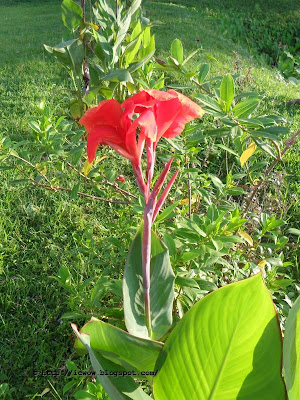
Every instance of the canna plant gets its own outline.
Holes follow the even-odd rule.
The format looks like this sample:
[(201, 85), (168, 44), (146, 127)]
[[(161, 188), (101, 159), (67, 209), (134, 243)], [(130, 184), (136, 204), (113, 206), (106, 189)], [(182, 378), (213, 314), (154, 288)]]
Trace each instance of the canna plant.
[[(98, 106), (87, 111), (79, 121), (88, 131), (87, 144), (88, 158), (91, 163), (95, 159), (98, 145), (108, 145), (131, 162), (138, 187), (145, 201), (143, 222), (132, 243), (125, 267), (123, 282), (124, 321), (128, 332), (93, 317), (79, 332), (76, 324), (71, 325), (76, 336), (75, 347), (79, 353), (88, 353), (97, 378), (111, 399), (149, 399), (153, 397), (158, 400), (171, 399), (215, 399), (230, 400), (235, 399), (284, 400), (288, 394), (291, 400), (297, 399), (299, 370), (299, 328), (297, 322), (300, 318), (299, 301), (295, 305), (288, 320), (284, 344), (284, 376), (288, 385), (285, 387), (282, 370), (282, 338), (276, 311), (270, 295), (263, 281), (262, 273), (219, 289), (202, 298), (180, 320), (175, 306), (174, 275), (170, 261), (168, 248), (152, 230), (153, 224), (178, 174), (177, 170), (162, 190), (172, 163), (172, 159), (167, 163), (158, 178), (153, 182), (157, 145), (161, 137), (172, 138), (181, 133), (187, 123), (202, 116), (204, 112), (200, 106), (174, 90), (163, 92), (155, 90), (144, 90), (129, 98), (121, 104), (114, 100), (103, 101)], [(148, 162), (143, 163), (144, 148)], [(144, 382), (141, 387), (135, 379)], [(149, 389), (149, 383), (153, 383), (153, 389)], [(143, 174), (143, 164), (147, 168)]]
[[(129, 98), (121, 105), (114, 99), (101, 102), (97, 107), (91, 109), (80, 119), (79, 123), (85, 126), (88, 132), (87, 146), (89, 163), (94, 160), (98, 145), (107, 144), (131, 162), (139, 189), (144, 197), (145, 205), (142, 239), (142, 274), (145, 312), (147, 333), (146, 337), (153, 338), (150, 304), (150, 273), (151, 251), (151, 227), (169, 192), (180, 170), (176, 171), (158, 198), (160, 192), (170, 169), (173, 159), (168, 162), (151, 191), (151, 186), (154, 170), (156, 148), (160, 137), (171, 138), (182, 132), (186, 124), (196, 118), (200, 118), (204, 113), (201, 107), (183, 95), (173, 90), (162, 92), (155, 90), (145, 90)], [(146, 147), (147, 159), (147, 167), (144, 180), (141, 163), (144, 147)], [(137, 114), (140, 115), (134, 119)], [(138, 133), (138, 141), (136, 138)]]

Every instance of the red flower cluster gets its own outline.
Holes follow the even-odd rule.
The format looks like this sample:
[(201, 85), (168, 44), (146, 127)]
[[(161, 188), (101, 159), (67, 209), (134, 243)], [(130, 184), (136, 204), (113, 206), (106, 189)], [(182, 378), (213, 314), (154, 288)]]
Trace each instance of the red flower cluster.
[(204, 113), (201, 107), (185, 96), (173, 90), (166, 92), (151, 89), (142, 91), (129, 98), (120, 105), (116, 100), (107, 100), (100, 102), (98, 106), (87, 111), (80, 120), (79, 123), (85, 126), (88, 132), (87, 147), (89, 163), (93, 161), (95, 157), (97, 149), (99, 145), (108, 145), (132, 162), (134, 166), (140, 165), (141, 158), (144, 148), (145, 140), (150, 140), (155, 151), (157, 143), (161, 137), (170, 138), (177, 136), (184, 130), (185, 124), (196, 118), (200, 118)]

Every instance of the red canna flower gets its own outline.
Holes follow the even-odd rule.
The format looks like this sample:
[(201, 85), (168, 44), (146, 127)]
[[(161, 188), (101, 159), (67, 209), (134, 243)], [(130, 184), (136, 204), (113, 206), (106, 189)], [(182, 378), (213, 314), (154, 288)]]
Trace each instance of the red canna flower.
[(205, 111), (197, 104), (185, 96), (173, 90), (166, 92), (151, 89), (140, 92), (126, 100), (122, 105), (126, 110), (131, 110), (127, 114), (127, 119), (131, 119), (134, 114), (139, 113), (140, 116), (147, 125), (147, 129), (145, 129), (145, 136), (155, 143), (155, 148), (160, 137), (171, 138), (177, 136), (184, 130), (186, 124), (196, 118), (202, 117)]
[[(151, 89), (142, 91), (133, 96), (128, 99), (121, 105), (115, 100), (107, 100), (100, 102), (98, 106), (87, 111), (80, 120), (79, 123), (85, 126), (88, 133), (87, 148), (89, 161), (92, 162), (95, 157), (96, 151), (99, 145), (108, 145), (132, 162), (134, 166), (139, 166), (142, 154), (144, 148), (145, 140), (153, 144), (154, 150), (161, 137), (171, 138), (180, 134), (183, 130), (186, 123), (196, 118), (200, 118), (204, 113), (201, 107), (183, 95), (173, 90), (166, 92)], [(137, 140), (137, 133), (139, 136)]]

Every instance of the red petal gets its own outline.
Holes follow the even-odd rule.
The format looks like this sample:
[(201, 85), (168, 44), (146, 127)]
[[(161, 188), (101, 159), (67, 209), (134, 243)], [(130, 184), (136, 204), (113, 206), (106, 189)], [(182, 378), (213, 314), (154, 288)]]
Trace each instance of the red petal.
[(171, 100), (158, 102), (155, 111), (157, 127), (158, 132), (157, 133), (157, 141), (167, 131), (176, 118), (179, 113), (180, 113), (182, 109), (180, 101), (176, 98), (172, 98)]
[(136, 119), (131, 125), (129, 129), (126, 133), (126, 140), (125, 138), (126, 144), (126, 148), (129, 153), (133, 156), (136, 161), (140, 160), (139, 159), (139, 156), (137, 147), (136, 134), (136, 130), (138, 126), (138, 120)]
[(166, 101), (171, 100), (178, 97), (177, 94), (177, 92), (173, 90), (174, 94), (173, 92), (172, 94), (170, 89), (168, 92), (165, 92), (153, 89), (148, 89), (144, 91), (146, 92), (156, 100), (161, 101)]
[(96, 126), (99, 125), (109, 125), (113, 127), (120, 127), (121, 123), (121, 118), (123, 114), (123, 111), (120, 104), (115, 100), (107, 100), (100, 102), (98, 106), (88, 110), (79, 121), (80, 124), (85, 126), (85, 127), (88, 132)]
[(135, 120), (138, 121), (139, 126), (141, 127), (146, 137), (148, 137), (153, 142), (157, 141), (156, 140), (157, 134), (157, 126), (154, 113), (151, 109), (148, 109), (140, 114), (140, 117), (139, 117)]
[(124, 146), (124, 139), (116, 129), (110, 126), (104, 125), (102, 126), (98, 126), (90, 130), (87, 140), (87, 150), (89, 162), (92, 162), (95, 158), (96, 152), (99, 145), (105, 144), (109, 141), (118, 145)]
[(200, 118), (204, 115), (205, 111), (196, 103), (184, 95), (180, 93), (173, 90), (169, 90), (168, 93), (174, 95), (176, 94), (182, 105), (183, 110), (182, 114), (190, 117), (191, 118), (189, 122), (193, 119), (196, 118)]
[(191, 100), (187, 97), (173, 90), (169, 90), (169, 93), (175, 95), (176, 93), (181, 104), (181, 110), (176, 117), (174, 121), (164, 133), (162, 137), (168, 138), (172, 138), (180, 134), (184, 129), (186, 124), (196, 118), (202, 117), (205, 112), (200, 106)]
[(124, 108), (125, 108), (125, 112), (129, 109), (130, 109), (132, 102), (134, 105), (134, 111), (135, 113), (139, 113), (143, 111), (147, 108), (152, 107), (154, 106), (156, 102), (155, 99), (148, 94), (147, 91), (142, 91), (132, 96), (126, 100), (120, 105)]

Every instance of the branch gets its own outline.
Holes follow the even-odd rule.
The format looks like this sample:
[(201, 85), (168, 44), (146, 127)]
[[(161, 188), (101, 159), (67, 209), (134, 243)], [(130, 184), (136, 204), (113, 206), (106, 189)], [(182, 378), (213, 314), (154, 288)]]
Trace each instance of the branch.
[(69, 162), (67, 162), (67, 165), (78, 174), (86, 180), (93, 183), (97, 185), (107, 185), (113, 187), (114, 189), (125, 197), (126, 196), (131, 197), (135, 199), (138, 197), (129, 192), (120, 188), (119, 187), (116, 183), (112, 183), (106, 180), (102, 180), (101, 182), (98, 182), (86, 176)]
[(212, 94), (212, 92), (208, 90), (194, 78), (189, 79), (201, 89), (207, 93), (208, 94)]
[[(127, 201), (111, 200), (97, 196), (82, 192), (78, 192), (78, 195), (96, 200), (117, 204), (131, 204), (131, 202)], [(43, 188), (54, 192), (61, 191), (71, 192), (73, 190), (72, 189), (64, 187), (56, 186), (52, 186), (38, 183), (31, 179), (31, 182), (33, 186), (37, 187), (41, 187)]]
[(275, 159), (266, 171), (265, 170), (264, 176), (259, 182), (253, 189), (247, 201), (246, 200), (246, 205), (245, 209), (243, 213), (243, 216), (245, 216), (249, 209), (251, 203), (256, 194), (263, 184), (268, 176), (276, 165), (282, 160), (282, 156), (294, 145), (297, 140), (297, 139), (300, 134), (300, 130), (297, 132), (291, 137), (285, 141), (285, 146), (281, 153), (280, 154), (280, 150), (279, 150), (277, 158)]
[(48, 178), (42, 173), (39, 170), (36, 166), (29, 161), (21, 157), (16, 154), (10, 153), (9, 155), (14, 157), (25, 163), (30, 166), (38, 172), (46, 181), (47, 182), (50, 184), (50, 182)]

